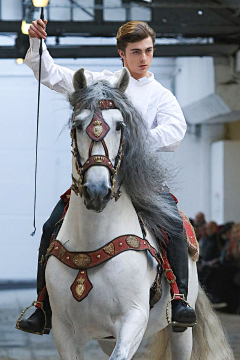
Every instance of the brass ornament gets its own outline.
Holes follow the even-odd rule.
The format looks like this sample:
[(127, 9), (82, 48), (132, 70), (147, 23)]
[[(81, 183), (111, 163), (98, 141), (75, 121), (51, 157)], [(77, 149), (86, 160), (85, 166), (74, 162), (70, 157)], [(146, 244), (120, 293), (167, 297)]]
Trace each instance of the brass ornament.
[(110, 244), (104, 247), (103, 249), (105, 253), (109, 255), (113, 255), (115, 254), (115, 250), (114, 245), (115, 244), (111, 243)]
[(127, 235), (126, 242), (130, 247), (135, 248), (139, 248), (140, 244), (140, 241), (134, 236), (130, 236), (132, 235), (128, 236)]
[(75, 266), (80, 269), (84, 269), (88, 267), (90, 265), (91, 261), (92, 261), (90, 256), (86, 254), (78, 254), (74, 256), (73, 259), (72, 259)]
[(82, 186), (83, 176), (81, 175), (78, 180), (78, 188), (79, 194), (82, 198)]
[(103, 130), (102, 121), (99, 120), (95, 120), (93, 123), (94, 126), (93, 127), (92, 131), (95, 137), (100, 137), (101, 133), (102, 135)]
[(83, 277), (79, 277), (81, 278), (77, 279), (77, 283), (78, 283), (76, 286), (75, 291), (78, 297), (80, 298), (83, 294), (85, 290), (85, 284), (84, 286), (85, 280)]
[(48, 248), (46, 252), (46, 256), (49, 256), (55, 245), (53, 241)]
[(95, 156), (94, 159), (95, 163), (102, 163), (104, 161), (104, 157), (102, 156)]

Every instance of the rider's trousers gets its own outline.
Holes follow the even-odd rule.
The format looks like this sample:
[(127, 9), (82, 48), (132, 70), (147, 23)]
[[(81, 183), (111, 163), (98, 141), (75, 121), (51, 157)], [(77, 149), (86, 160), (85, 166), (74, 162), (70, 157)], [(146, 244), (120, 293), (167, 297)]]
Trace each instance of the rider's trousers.
[(60, 200), (55, 207), (52, 212), (49, 218), (45, 223), (43, 226), (43, 232), (42, 234), (41, 241), (39, 249), (38, 262), (37, 283), (37, 290), (38, 296), (40, 293), (45, 285), (45, 270), (43, 266), (41, 264), (42, 257), (46, 254), (47, 248), (49, 247), (51, 238), (53, 233), (55, 224), (58, 222), (63, 214), (64, 209), (65, 205), (66, 205), (62, 199), (60, 199)]
[(174, 216), (177, 217), (177, 221), (172, 220), (173, 224), (174, 231), (168, 234), (169, 240), (167, 250), (167, 254), (168, 260), (170, 264), (174, 274), (176, 276), (176, 280), (180, 293), (183, 294), (187, 299), (188, 289), (188, 247), (186, 233), (183, 227), (183, 221), (181, 216), (178, 210), (177, 205), (170, 192), (164, 192), (161, 196), (165, 197), (166, 201), (172, 205)]

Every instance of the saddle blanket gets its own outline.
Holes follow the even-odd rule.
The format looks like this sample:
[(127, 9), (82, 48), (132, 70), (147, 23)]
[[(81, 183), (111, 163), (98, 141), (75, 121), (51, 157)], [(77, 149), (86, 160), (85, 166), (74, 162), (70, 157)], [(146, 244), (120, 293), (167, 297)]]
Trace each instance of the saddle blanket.
[(186, 233), (188, 243), (188, 247), (189, 253), (194, 261), (197, 261), (199, 257), (199, 245), (197, 240), (196, 237), (194, 229), (190, 222), (188, 218), (184, 213), (179, 210), (180, 215), (182, 216), (183, 222), (183, 226)]

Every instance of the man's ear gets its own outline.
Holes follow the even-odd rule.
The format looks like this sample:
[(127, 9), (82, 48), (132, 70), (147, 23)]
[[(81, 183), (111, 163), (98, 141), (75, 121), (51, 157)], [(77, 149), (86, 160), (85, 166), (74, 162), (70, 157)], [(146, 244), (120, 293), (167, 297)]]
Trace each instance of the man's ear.
[(118, 52), (121, 58), (124, 59), (125, 55), (124, 51), (119, 49)]

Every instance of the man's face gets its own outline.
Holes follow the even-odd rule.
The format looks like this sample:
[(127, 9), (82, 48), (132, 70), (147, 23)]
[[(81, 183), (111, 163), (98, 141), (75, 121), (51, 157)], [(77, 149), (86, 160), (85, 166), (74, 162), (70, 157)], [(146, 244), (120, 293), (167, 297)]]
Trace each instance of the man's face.
[(153, 42), (151, 36), (145, 39), (138, 42), (132, 43), (128, 43), (127, 48), (126, 46), (125, 52), (119, 49), (119, 53), (123, 60), (125, 68), (127, 67), (131, 74), (131, 76), (138, 80), (143, 77), (148, 75), (147, 73), (152, 61), (153, 55)]

